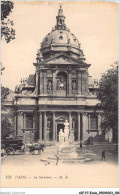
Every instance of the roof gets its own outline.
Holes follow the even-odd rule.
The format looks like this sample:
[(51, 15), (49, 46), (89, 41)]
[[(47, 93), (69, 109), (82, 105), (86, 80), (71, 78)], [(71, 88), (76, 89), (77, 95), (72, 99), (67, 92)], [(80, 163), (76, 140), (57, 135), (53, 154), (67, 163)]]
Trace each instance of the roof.
[(42, 48), (44, 48), (50, 46), (51, 44), (55, 44), (59, 46), (61, 44), (65, 46), (65, 45), (72, 46), (76, 47), (76, 48), (80, 49), (80, 45), (76, 36), (70, 32), (66, 30), (54, 30), (52, 31), (46, 35), (42, 42), (41, 47)]

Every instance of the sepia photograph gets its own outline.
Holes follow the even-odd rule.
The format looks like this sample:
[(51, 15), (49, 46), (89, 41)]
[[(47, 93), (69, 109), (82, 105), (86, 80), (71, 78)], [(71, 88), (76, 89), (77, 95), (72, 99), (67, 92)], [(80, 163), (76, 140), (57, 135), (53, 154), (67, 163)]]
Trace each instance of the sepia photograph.
[(119, 151), (118, 132), (118, 92), (119, 40), (118, 24), (119, 16), (119, 4), (115, 2), (85, 1), (1, 1), (1, 188), (8, 188), (94, 188), (119, 188), (119, 176), (118, 155)]

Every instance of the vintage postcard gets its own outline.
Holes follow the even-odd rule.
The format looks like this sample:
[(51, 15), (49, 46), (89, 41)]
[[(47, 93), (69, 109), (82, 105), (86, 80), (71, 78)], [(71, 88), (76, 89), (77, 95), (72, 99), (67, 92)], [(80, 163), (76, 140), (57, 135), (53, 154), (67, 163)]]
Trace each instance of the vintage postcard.
[(1, 187), (4, 188), (106, 188), (118, 188), (118, 130), (118, 6), (116, 2), (77, 1), (1, 1), (1, 78), (2, 82), (1, 89)]

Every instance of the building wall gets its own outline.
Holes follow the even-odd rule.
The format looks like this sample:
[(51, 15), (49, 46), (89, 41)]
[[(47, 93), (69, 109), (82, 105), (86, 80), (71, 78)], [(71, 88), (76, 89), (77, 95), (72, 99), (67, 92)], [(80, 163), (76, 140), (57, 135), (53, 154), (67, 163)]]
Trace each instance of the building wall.
[[(62, 96), (66, 97), (70, 96), (77, 97), (83, 95), (88, 95), (88, 73), (87, 69), (82, 70), (76, 69), (74, 71), (70, 70), (68, 70), (60, 68), (62, 69), (52, 69), (54, 70), (46, 69), (41, 69), (36, 71), (36, 91), (41, 95), (58, 96)], [(63, 82), (65, 85), (66, 86), (62, 88), (61, 86), (59, 89), (59, 81), (61, 76), (61, 79), (63, 75)]]
[[(58, 135), (61, 128), (64, 130), (64, 124), (65, 120), (68, 120), (69, 124), (69, 134), (73, 134), (74, 136), (75, 141), (79, 141), (81, 140), (86, 141), (90, 136), (94, 137), (98, 134), (99, 134), (101, 130), (99, 125), (95, 130), (94, 128), (94, 130), (90, 128), (90, 115), (93, 113), (83, 112), (74, 110), (67, 110), (63, 107), (61, 111), (56, 111), (57, 107), (58, 106), (54, 107), (52, 111), (44, 110), (40, 110), (32, 112), (26, 107), (27, 110), (22, 110), (18, 112), (18, 122), (16, 119), (15, 129), (16, 127), (16, 134), (20, 136), (24, 136), (27, 142), (28, 141), (33, 141), (37, 140), (46, 141), (58, 141)], [(99, 118), (101, 117), (99, 112), (98, 114), (98, 122), (100, 125)], [(29, 115), (31, 118), (29, 119), (33, 120), (32, 122), (28, 120)]]

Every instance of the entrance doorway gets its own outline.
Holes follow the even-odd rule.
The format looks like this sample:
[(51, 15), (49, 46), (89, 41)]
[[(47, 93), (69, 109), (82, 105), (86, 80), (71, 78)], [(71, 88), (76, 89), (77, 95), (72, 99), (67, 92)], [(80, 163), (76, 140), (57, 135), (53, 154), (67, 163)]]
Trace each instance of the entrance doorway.
[(57, 124), (57, 143), (59, 140), (59, 133), (60, 129), (64, 130), (64, 124)]

